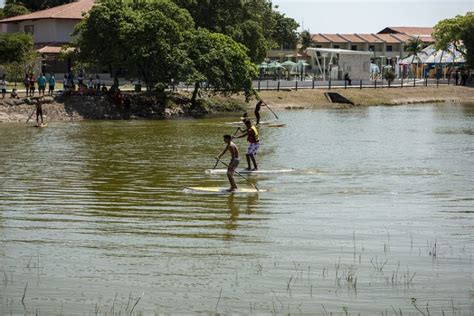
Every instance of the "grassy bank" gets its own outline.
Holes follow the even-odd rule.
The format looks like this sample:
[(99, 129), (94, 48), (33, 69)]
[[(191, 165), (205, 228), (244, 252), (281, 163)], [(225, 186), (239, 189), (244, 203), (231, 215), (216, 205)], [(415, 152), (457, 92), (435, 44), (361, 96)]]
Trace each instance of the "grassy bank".
[[(361, 90), (356, 88), (348, 89), (331, 89), (330, 91), (338, 93), (350, 100), (357, 106), (396, 105), (416, 103), (447, 102), (474, 102), (474, 88), (455, 86), (441, 86), (439, 87), (422, 87), (389, 88), (378, 89), (366, 88)], [(324, 94), (330, 90), (324, 89), (303, 89), (296, 91), (263, 91), (258, 94), (272, 107), (281, 109), (285, 108), (289, 109), (294, 108), (332, 108), (345, 107), (341, 104), (333, 104), (328, 101)]]

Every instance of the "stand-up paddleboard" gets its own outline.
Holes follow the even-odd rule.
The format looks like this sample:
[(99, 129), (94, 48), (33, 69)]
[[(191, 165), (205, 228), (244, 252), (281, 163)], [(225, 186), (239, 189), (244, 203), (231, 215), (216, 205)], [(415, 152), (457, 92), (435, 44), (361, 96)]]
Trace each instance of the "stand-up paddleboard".
[[(255, 170), (240, 169), (235, 171), (241, 174), (248, 174), (246, 175), (253, 174), (273, 174), (288, 173), (295, 172), (298, 170), (296, 169), (283, 169), (267, 170), (263, 169)], [(227, 169), (206, 169), (205, 172), (207, 174), (223, 174), (227, 173)]]
[(266, 190), (257, 190), (254, 188), (239, 188), (235, 191), (230, 192), (229, 190), (228, 192), (228, 187), (186, 187), (183, 191), (184, 193), (193, 194), (254, 194), (262, 192), (266, 192)]
[(36, 124), (35, 127), (40, 128), (44, 128), (48, 126), (48, 123), (42, 123), (40, 124)]
[(276, 127), (274, 128), (278, 127), (282, 127), (286, 126), (286, 124), (280, 123), (272, 123), (274, 124), (269, 124), (265, 127)]
[[(245, 125), (243, 121), (239, 121), (237, 122), (227, 122), (224, 124), (234, 126)], [(262, 121), (258, 124), (261, 125), (269, 125), (276, 122), (277, 121)]]

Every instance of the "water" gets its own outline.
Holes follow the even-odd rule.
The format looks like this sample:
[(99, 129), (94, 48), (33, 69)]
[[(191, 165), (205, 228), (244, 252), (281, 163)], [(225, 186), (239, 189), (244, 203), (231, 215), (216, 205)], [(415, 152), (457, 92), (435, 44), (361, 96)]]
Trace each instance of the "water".
[[(182, 192), (185, 186), (227, 186), (225, 175), (209, 176), (203, 172), (214, 165), (213, 157), (223, 149), (222, 134), (235, 132), (225, 123), (236, 119), (227, 117), (197, 120), (55, 123), (41, 130), (20, 124), (0, 124), (0, 314), (77, 314), (190, 312), (291, 313), (379, 314), (393, 311), (416, 314), (418, 308), (432, 312), (468, 315), (474, 313), (473, 243), (474, 239), (474, 105), (435, 105), (361, 108), (346, 110), (312, 110), (279, 112), (280, 119), (288, 125), (283, 128), (261, 128), (262, 146), (258, 159), (264, 169), (297, 167), (298, 173), (252, 177), (253, 184), (271, 191), (257, 195), (189, 195)], [(246, 147), (244, 139), (237, 141), (242, 153)], [(249, 187), (243, 179), (237, 179), (240, 186)]]

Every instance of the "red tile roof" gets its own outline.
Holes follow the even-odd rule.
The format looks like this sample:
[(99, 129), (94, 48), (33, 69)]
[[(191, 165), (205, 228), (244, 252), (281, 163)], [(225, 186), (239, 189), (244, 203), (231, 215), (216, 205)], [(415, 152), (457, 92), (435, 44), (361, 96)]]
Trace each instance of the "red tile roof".
[(323, 33), (325, 34), (321, 34), (326, 38), (328, 38), (331, 42), (336, 43), (342, 43), (346, 42), (346, 40), (338, 35), (339, 34), (329, 34)]
[(413, 36), (421, 36), (419, 37), (431, 36), (434, 30), (433, 27), (386, 27), (386, 28), (382, 30), (377, 34), (397, 33), (401, 33)]
[(341, 37), (345, 38), (347, 42), (356, 43), (365, 43), (366, 41), (359, 37), (355, 34), (337, 34)]
[(379, 39), (372, 34), (356, 34), (357, 36), (361, 38), (365, 41), (371, 43), (383, 43), (383, 41)]
[(17, 22), (28, 20), (49, 19), (67, 19), (80, 20), (82, 19), (82, 15), (90, 10), (94, 4), (94, 0), (79, 0), (79, 1), (66, 4), (48, 9), (27, 14), (1, 20), (0, 19), (0, 23), (4, 23)]
[(391, 34), (374, 34), (374, 36), (375, 36), (381, 40), (388, 44), (396, 44), (402, 42)]
[(322, 35), (323, 34), (317, 33), (319, 34), (314, 34), (312, 35), (312, 39), (314, 42), (321, 43), (330, 43), (331, 41), (327, 38)]

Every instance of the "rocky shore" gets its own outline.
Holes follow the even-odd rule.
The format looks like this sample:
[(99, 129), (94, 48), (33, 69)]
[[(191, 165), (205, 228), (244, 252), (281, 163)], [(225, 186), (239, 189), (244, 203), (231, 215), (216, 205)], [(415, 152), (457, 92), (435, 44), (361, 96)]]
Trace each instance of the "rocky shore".
[[(37, 102), (41, 103), (46, 121), (74, 121), (86, 119), (94, 120), (115, 119), (161, 119), (198, 116), (221, 112), (232, 112), (243, 111), (247, 105), (238, 99), (218, 97), (210, 97), (200, 100), (197, 105), (193, 107), (188, 96), (181, 94), (174, 94), (165, 98), (154, 95), (140, 94), (127, 94), (131, 101), (130, 107), (126, 109), (125, 105), (117, 106), (112, 98), (107, 96), (84, 96), (76, 95), (72, 96), (42, 97), (28, 97), (17, 99), (0, 99), (0, 122), (26, 122), (35, 110)], [(34, 114), (31, 120), (35, 120)]]

